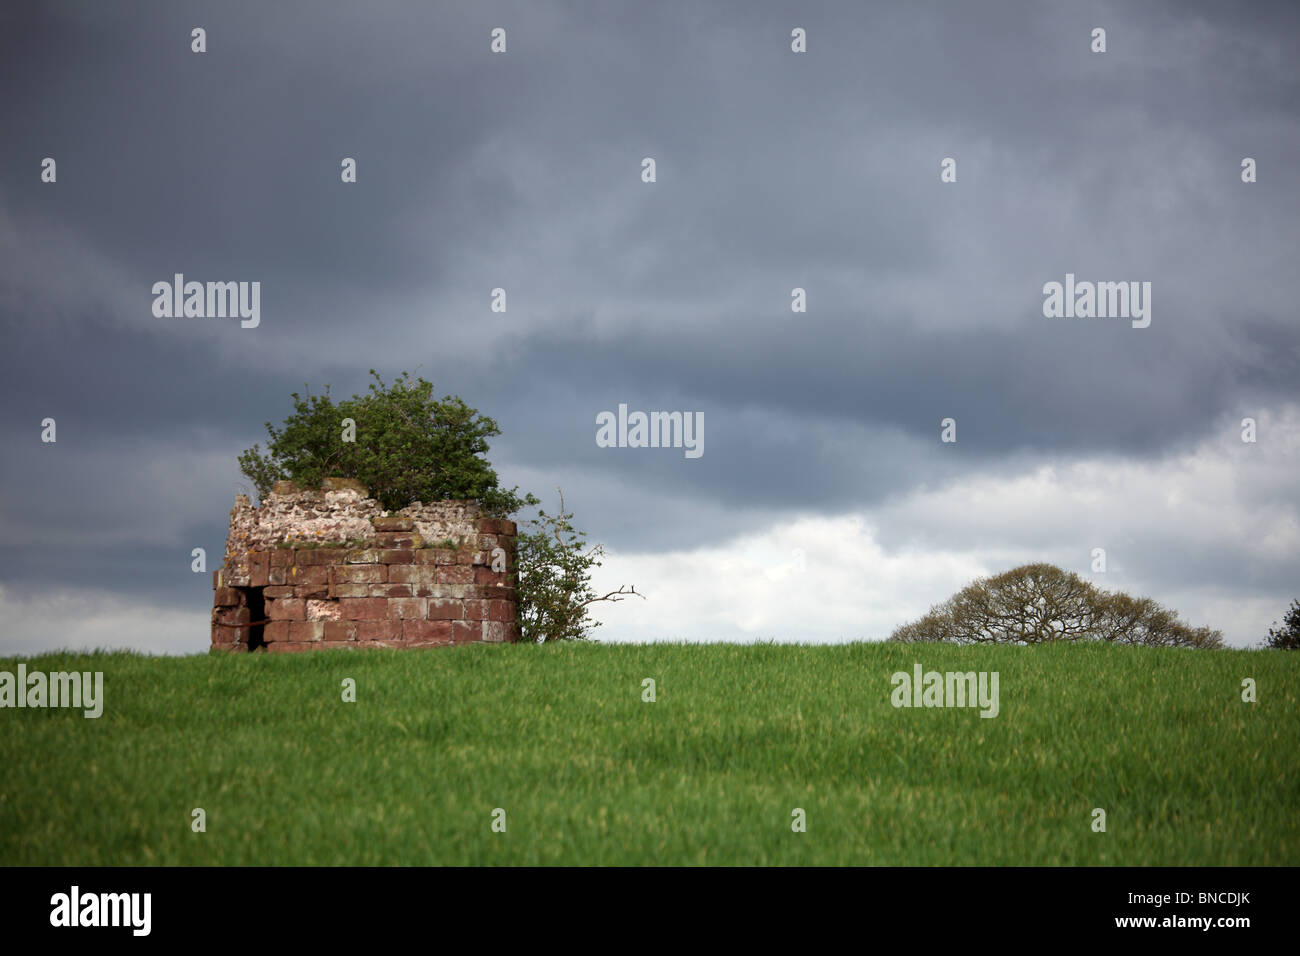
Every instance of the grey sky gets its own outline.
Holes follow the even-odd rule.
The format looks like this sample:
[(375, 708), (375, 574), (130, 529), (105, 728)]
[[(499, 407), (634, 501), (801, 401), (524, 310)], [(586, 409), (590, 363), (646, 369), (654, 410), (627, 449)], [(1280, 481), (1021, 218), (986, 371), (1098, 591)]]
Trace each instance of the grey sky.
[[(491, 456), (506, 481), (543, 494), (561, 484), (584, 529), (653, 576), (652, 560), (809, 516), (861, 516), (886, 553), (966, 552), (975, 564), (1085, 555), (1103, 538), (1125, 573), (1099, 583), (1143, 590), (1244, 643), (1300, 593), (1300, 493), (1294, 480), (1300, 348), (1293, 282), (1300, 206), (1293, 168), (1300, 147), (1300, 10), (1294, 4), (1128, 3), (298, 3), (8, 4), (0, 15), (0, 315), (5, 330), (0, 580), (6, 602), (104, 591), (158, 613), (193, 612), (200, 633), (178, 635), (168, 648), (202, 650), (209, 580), (188, 570), (193, 546), (218, 561), (241, 452), (284, 416), (302, 383), (347, 394), (364, 389), (367, 369), (417, 371), (501, 422)], [(979, 508), (944, 510), (972, 486), (1006, 490), (1037, 469), (1095, 465), (1149, 484), (1187, 457), (1230, 463), (1205, 512), (1133, 506), (1143, 493), (1109, 485), (1086, 525), (1055, 507), (979, 520)], [(1043, 318), (1041, 287), (1065, 277), (1152, 282), (1153, 324)], [(706, 454), (595, 447), (595, 415), (618, 407), (704, 411)], [(260, 280), (262, 324), (152, 316), (150, 286), (179, 272), (194, 280)], [(1212, 592), (1258, 602), (1244, 617), (1178, 601)], [(61, 644), (56, 625), (23, 617), (22, 648)], [(1243, 416), (1270, 420), (1256, 448), (1236, 441)], [(958, 419), (958, 444), (939, 444), (939, 419)], [(342, 157), (358, 159), (358, 183), (339, 183)], [(43, 417), (57, 418), (58, 444), (38, 441)], [(957, 159), (958, 183), (939, 183), (939, 161)], [(489, 52), (489, 30), (507, 29), (508, 53)], [(912, 594), (914, 615), (952, 589)], [(208, 53), (190, 53), (192, 27), (207, 29)], [(58, 160), (58, 184), (39, 181), (44, 156)], [(792, 287), (807, 288), (808, 313), (790, 312)], [(1240, 182), (1243, 156), (1258, 160), (1259, 182)], [(489, 292), (507, 289), (508, 313), (489, 312)], [(1108, 53), (1089, 52), (1089, 32), (1106, 28)], [(789, 51), (794, 26), (808, 30), (808, 53)], [(1271, 544), (1241, 530), (1256, 523), (1284, 537)], [(644, 156), (656, 158), (658, 183), (639, 181)], [(616, 614), (600, 636), (619, 637)]]

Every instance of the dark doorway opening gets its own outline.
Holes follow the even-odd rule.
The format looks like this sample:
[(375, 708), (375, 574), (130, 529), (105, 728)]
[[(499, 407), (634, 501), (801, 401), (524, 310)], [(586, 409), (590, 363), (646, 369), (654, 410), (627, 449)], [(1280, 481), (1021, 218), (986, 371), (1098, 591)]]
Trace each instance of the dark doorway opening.
[(265, 599), (262, 587), (241, 587), (237, 589), (244, 595), (244, 602), (248, 608), (250, 616), (248, 651), (254, 651), (266, 646), (263, 634), (266, 621)]

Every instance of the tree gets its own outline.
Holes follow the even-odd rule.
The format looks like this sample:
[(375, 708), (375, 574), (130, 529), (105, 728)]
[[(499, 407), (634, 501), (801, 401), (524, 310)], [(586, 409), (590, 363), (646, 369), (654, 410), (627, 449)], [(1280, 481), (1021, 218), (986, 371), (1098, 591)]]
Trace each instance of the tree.
[[(496, 473), (487, 460), (488, 438), (501, 434), (496, 422), (454, 396), (434, 399), (432, 383), (403, 372), (390, 386), (371, 368), (372, 383), (366, 393), (335, 403), (327, 385), (323, 395), (291, 393), (295, 409), (278, 430), (266, 421), (269, 439), (265, 455), (257, 443), (238, 457), (241, 470), (265, 498), (276, 481), (287, 479), (307, 487), (317, 487), (323, 478), (333, 476), (358, 479), (387, 510), (398, 510), (416, 500), (473, 499), (488, 515), (506, 516), (539, 501), (531, 495), (519, 496), (517, 488), (501, 489)], [(345, 425), (349, 418), (355, 425), (354, 441)]]
[(1266, 647), (1274, 649), (1291, 650), (1300, 649), (1300, 599), (1294, 601), (1284, 619), (1284, 627), (1278, 629), (1274, 621), (1274, 627), (1269, 629), (1268, 636), (1264, 643)]
[(1035, 644), (1059, 641), (1095, 640), (1152, 646), (1222, 647), (1222, 633), (1205, 627), (1193, 628), (1179, 620), (1176, 614), (1150, 599), (1103, 591), (1073, 573), (1043, 562), (1021, 566), (993, 577), (977, 579), (918, 620), (895, 629), (889, 640), (903, 643), (938, 642), (966, 644), (991, 643)]
[(536, 518), (528, 521), (517, 537), (516, 582), (518, 589), (518, 618), (521, 642), (538, 643), (560, 640), (586, 639), (588, 631), (600, 625), (589, 617), (590, 605), (603, 601), (618, 602), (632, 595), (644, 598), (634, 587), (621, 586), (617, 591), (598, 596), (590, 582), (591, 569), (602, 565), (603, 545), (587, 546), (585, 533), (574, 528), (561, 491), (559, 513), (552, 515), (540, 509)]

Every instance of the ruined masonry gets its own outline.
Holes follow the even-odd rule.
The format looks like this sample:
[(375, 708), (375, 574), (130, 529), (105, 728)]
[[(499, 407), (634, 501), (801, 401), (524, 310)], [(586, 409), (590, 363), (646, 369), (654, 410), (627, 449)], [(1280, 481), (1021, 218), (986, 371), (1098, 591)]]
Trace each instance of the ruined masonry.
[(481, 517), (474, 501), (416, 502), (390, 515), (353, 479), (328, 478), (318, 490), (304, 490), (289, 482), (279, 482), (256, 510), (242, 493), (232, 509), (223, 567), (215, 572), (211, 651), (280, 652), (346, 647), (432, 647), (481, 642), (514, 642), (517, 638), (517, 591), (509, 584), (514, 565), (517, 528), (511, 521)]

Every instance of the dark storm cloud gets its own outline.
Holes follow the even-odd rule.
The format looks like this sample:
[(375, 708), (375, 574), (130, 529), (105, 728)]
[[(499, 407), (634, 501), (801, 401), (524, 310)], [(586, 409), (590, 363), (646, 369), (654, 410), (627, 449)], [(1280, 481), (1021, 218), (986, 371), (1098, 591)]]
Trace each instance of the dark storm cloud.
[[(504, 471), (575, 489), (585, 524), (614, 546), (660, 548), (722, 534), (743, 518), (870, 507), (917, 486), (1037, 460), (1099, 453), (1150, 461), (1199, 439), (1229, 416), (1296, 400), (1300, 343), (1292, 285), (1300, 200), (1286, 166), (1298, 152), (1295, 6), (1003, 4), (377, 4), (158, 4), (10, 5), (0, 31), (0, 302), (6, 542), (0, 581), (47, 579), (22, 569), (57, 565), (50, 529), (89, 534), (113, 552), (114, 586), (162, 579), (189, 546), (221, 547), (239, 453), (289, 410), (288, 393), (306, 382), (347, 394), (365, 388), (367, 368), (414, 369), (501, 421), (493, 456)], [(595, 414), (619, 405), (704, 411), (706, 453), (700, 460), (595, 447)], [(1082, 279), (1147, 280), (1154, 285), (1153, 326), (1043, 319), (1041, 286), (1072, 271)], [(150, 285), (180, 271), (197, 280), (261, 280), (262, 326), (152, 318)], [(46, 414), (59, 419), (58, 459), (33, 438)], [(88, 555), (62, 580), (91, 585), (101, 560)], [(1243, 186), (1236, 169), (1245, 154), (1260, 160), (1260, 183)], [(958, 418), (960, 445), (939, 447), (939, 420)], [(507, 27), (509, 54), (489, 54), (488, 30)], [(1108, 54), (1086, 51), (1092, 26), (1108, 28)], [(808, 28), (809, 54), (789, 53), (789, 29)], [(957, 157), (958, 184), (939, 185), (938, 161)], [(359, 183), (338, 183), (341, 157), (358, 158)], [(58, 186), (38, 182), (38, 161), (59, 160)], [(507, 287), (509, 313), (488, 313), (488, 291)], [(209, 53), (189, 53), (189, 29), (207, 29)], [(657, 158), (659, 183), (639, 182), (641, 157)], [(791, 287), (808, 289), (809, 313), (790, 313)], [(168, 592), (188, 601), (188, 578)]]

